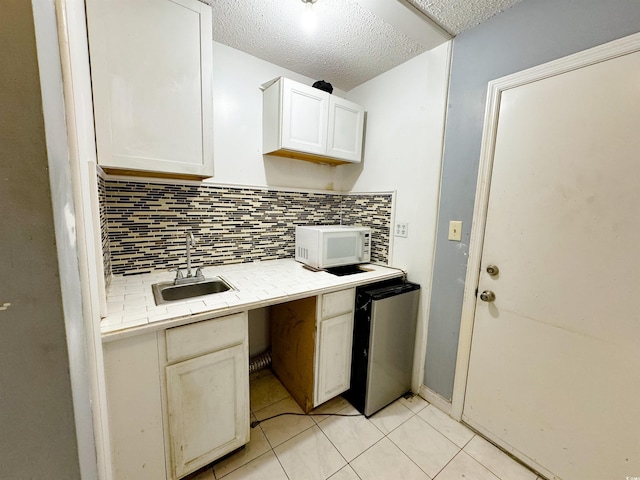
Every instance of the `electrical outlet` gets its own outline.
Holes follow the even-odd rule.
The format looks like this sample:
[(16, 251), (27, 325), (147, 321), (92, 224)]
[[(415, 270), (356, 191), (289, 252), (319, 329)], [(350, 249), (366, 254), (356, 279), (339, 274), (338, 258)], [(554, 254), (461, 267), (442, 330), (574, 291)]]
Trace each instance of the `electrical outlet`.
[(408, 237), (408, 223), (396, 223), (395, 228), (395, 236), (400, 237), (404, 237), (404, 238)]
[(461, 241), (461, 239), (462, 221), (450, 221), (449, 224), (449, 228), (448, 239), (450, 240), (457, 241)]

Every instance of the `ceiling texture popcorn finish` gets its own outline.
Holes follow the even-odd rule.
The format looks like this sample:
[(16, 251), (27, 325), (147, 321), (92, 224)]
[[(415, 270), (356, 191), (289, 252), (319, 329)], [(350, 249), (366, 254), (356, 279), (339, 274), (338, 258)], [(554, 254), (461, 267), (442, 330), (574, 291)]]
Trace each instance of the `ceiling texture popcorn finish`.
[(214, 22), (214, 40), (257, 57), (314, 79), (328, 81), (335, 87), (347, 91), (425, 51), (424, 47), (397, 31), (393, 27), (355, 2), (348, 0), (318, 0), (313, 6), (317, 20), (316, 31), (309, 35), (302, 29), (300, 17), (306, 5), (299, 0), (262, 0), (258, 2), (240, 2), (236, 0), (218, 0), (212, 3)]
[[(304, 31), (301, 20), (306, 5), (300, 0), (272, 0), (250, 1), (224, 0), (203, 0), (213, 8), (214, 40), (231, 47), (316, 80), (326, 80), (336, 88), (347, 91), (399, 65), (449, 39), (447, 31), (454, 34), (479, 23), (511, 6), (521, 0), (317, 0), (313, 5), (316, 21), (315, 32)], [(425, 30), (429, 31), (430, 41), (424, 41)]]
[(456, 35), (467, 29), (477, 25), (497, 14), (520, 2), (522, 0), (407, 0), (405, 1), (431, 18), (452, 35)]

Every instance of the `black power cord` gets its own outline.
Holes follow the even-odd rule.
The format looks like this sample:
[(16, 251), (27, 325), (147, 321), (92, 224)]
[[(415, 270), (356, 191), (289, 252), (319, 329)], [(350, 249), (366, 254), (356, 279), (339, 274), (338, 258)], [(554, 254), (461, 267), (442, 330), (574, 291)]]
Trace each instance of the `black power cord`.
[(355, 417), (362, 416), (362, 414), (351, 414), (329, 413), (306, 414), (304, 413), (282, 413), (275, 415), (259, 420), (253, 421), (250, 423), (250, 427), (255, 428), (263, 422), (275, 418), (286, 415), (305, 416), (332, 416), (351, 417)]

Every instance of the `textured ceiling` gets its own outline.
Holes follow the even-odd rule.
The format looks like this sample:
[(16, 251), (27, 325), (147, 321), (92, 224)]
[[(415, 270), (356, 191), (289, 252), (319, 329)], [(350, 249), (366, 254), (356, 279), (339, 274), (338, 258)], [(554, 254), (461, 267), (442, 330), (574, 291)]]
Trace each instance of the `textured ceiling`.
[(405, 0), (414, 7), (427, 15), (452, 35), (456, 35), (467, 29), (477, 25), (497, 14), (520, 2), (522, 0)]
[[(317, 23), (314, 33), (306, 32), (300, 23), (305, 6), (301, 0), (262, 0), (258, 1), (218, 0), (203, 0), (212, 5), (214, 22), (214, 40), (295, 72), (317, 80), (324, 79), (340, 90), (347, 91), (425, 51), (426, 47), (407, 34), (407, 30), (387, 22), (363, 6), (372, 2), (351, 0), (318, 0), (313, 7)], [(453, 34), (480, 22), (520, 0), (404, 0), (415, 15), (426, 14)], [(396, 2), (400, 0), (381, 0), (385, 2)]]

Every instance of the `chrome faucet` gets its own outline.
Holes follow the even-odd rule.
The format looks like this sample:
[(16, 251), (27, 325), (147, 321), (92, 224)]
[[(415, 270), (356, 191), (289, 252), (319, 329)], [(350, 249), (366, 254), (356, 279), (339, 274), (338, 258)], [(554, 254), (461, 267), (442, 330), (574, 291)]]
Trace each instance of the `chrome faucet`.
[(187, 261), (186, 278), (183, 274), (180, 268), (176, 268), (176, 276), (174, 280), (174, 284), (195, 283), (205, 279), (202, 273), (201, 267), (197, 267), (195, 275), (196, 276), (192, 275), (191, 266), (191, 247), (195, 247), (196, 242), (194, 237), (191, 232), (185, 232), (186, 242), (186, 251)]
[(186, 244), (187, 266), (187, 277), (191, 277), (192, 276), (191, 269), (190, 246), (194, 246), (195, 248), (195, 239), (192, 233), (193, 232), (186, 232)]

